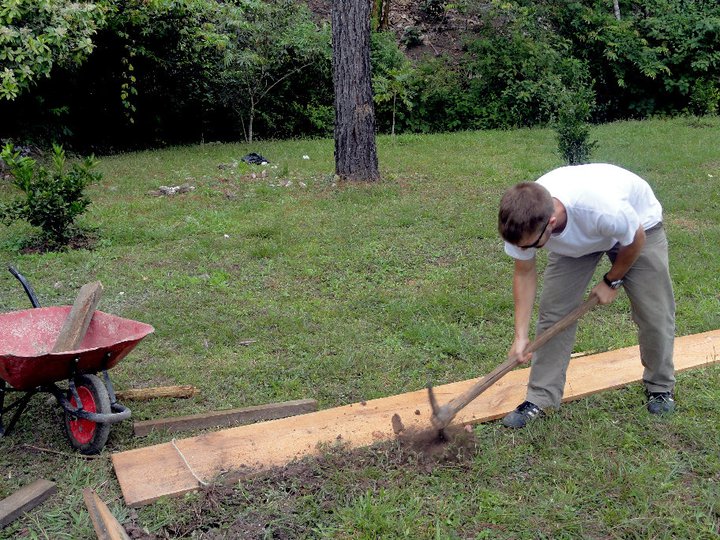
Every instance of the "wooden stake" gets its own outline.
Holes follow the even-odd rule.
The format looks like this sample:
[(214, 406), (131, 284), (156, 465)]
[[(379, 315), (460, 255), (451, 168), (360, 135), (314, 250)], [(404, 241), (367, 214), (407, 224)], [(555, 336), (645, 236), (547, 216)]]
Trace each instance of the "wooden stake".
[(171, 386), (131, 389), (116, 391), (116, 397), (121, 400), (128, 400), (143, 401), (158, 398), (189, 398), (199, 393), (199, 391), (196, 387), (189, 385)]
[(83, 491), (83, 498), (90, 515), (98, 540), (129, 540), (129, 537), (124, 529), (111, 512), (107, 506), (97, 495), (93, 489), (86, 487)]
[(57, 491), (56, 484), (44, 479), (39, 479), (29, 485), (25, 486), (0, 502), (0, 528), (4, 527), (16, 519), (23, 514), (29, 511), (43, 502)]
[(70, 351), (79, 349), (99, 301), (101, 296), (103, 287), (101, 283), (98, 281), (83, 286), (80, 290), (72, 308), (60, 331), (59, 335), (51, 352), (59, 352)]
[(172, 432), (228, 426), (289, 417), (309, 412), (317, 411), (317, 401), (312, 399), (305, 399), (230, 410), (212, 412), (180, 417), (134, 422), (134, 432), (136, 436), (144, 436), (155, 430), (164, 430)]

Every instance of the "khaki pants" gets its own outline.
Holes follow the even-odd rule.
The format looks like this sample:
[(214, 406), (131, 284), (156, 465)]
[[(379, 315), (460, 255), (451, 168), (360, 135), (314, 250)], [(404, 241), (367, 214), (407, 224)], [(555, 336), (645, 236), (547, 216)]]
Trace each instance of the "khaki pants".
[[(675, 383), (673, 357), (675, 322), (675, 304), (669, 271), (667, 241), (663, 226), (660, 224), (646, 231), (646, 242), (639, 257), (625, 277), (624, 288), (630, 300), (633, 321), (637, 324), (641, 360), (644, 370), (643, 380), (647, 390), (651, 392), (667, 392), (673, 390)], [(553, 324), (580, 304), (598, 263), (604, 253), (613, 261), (619, 246), (617, 245), (607, 252), (598, 252), (576, 258), (549, 253), (540, 302), (536, 335)], [(526, 399), (542, 409), (559, 407), (564, 389), (567, 369), (575, 339), (577, 324), (574, 324), (537, 351), (532, 360), (530, 377)]]

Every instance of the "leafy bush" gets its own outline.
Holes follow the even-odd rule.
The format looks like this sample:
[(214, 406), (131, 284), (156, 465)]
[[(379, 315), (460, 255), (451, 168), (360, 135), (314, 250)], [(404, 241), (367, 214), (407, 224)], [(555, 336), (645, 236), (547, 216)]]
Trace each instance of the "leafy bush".
[(559, 99), (559, 108), (554, 126), (560, 155), (568, 165), (584, 164), (589, 162), (591, 153), (597, 145), (597, 141), (590, 141), (590, 128), (587, 122), (591, 114), (592, 95), (588, 92), (568, 93), (563, 94)]
[[(33, 142), (61, 141), (98, 152), (209, 140), (330, 134), (333, 100), (329, 25), (312, 16), (306, 3), (288, 0), (97, 0), (88, 3), (65, 0), (12, 0), (0, 8), (0, 137)], [(397, 43), (410, 49), (421, 40), (419, 26), (408, 26), (402, 36), (373, 32), (372, 73), (381, 95), (376, 108), (378, 125), (384, 130), (427, 132), (548, 124), (558, 110), (558, 94), (592, 89), (596, 98), (592, 121), (677, 114), (715, 114), (720, 108), (720, 3), (716, 0), (638, 0), (620, 3), (622, 19), (616, 20), (609, 0), (570, 0), (559, 2), (528, 0), (422, 0), (418, 6), (425, 23), (447, 20), (465, 39), (463, 48), (446, 57), (424, 58), (404, 66)]]
[(720, 85), (720, 59), (717, 44), (720, 39), (720, 3), (715, 0), (639, 0), (625, 4), (621, 1), (622, 19), (617, 20), (604, 0), (570, 0), (566, 2), (535, 2), (531, 0), (514, 0), (518, 3), (538, 5), (540, 20), (559, 36), (572, 43), (571, 55), (581, 61), (588, 67), (597, 98), (596, 118), (604, 120), (632, 117), (645, 117), (656, 114), (676, 114), (686, 112), (689, 105), (704, 107), (698, 100), (702, 100), (695, 91), (698, 80), (708, 80)]
[(66, 245), (74, 230), (73, 226), (76, 218), (82, 214), (90, 203), (83, 190), (90, 184), (100, 180), (101, 174), (93, 171), (97, 161), (92, 157), (87, 157), (82, 162), (73, 164), (70, 171), (66, 171), (66, 158), (64, 150), (58, 145), (53, 145), (52, 166), (51, 170), (37, 163), (34, 159), (23, 156), (8, 143), (3, 149), (0, 155), (12, 174), (12, 184), (24, 192), (25, 197), (7, 205), (0, 205), (0, 219), (4, 224), (9, 225), (18, 220), (24, 220), (34, 226), (41, 228), (43, 239), (56, 248)]
[(0, 99), (13, 100), (43, 77), (48, 77), (56, 65), (80, 65), (94, 49), (93, 35), (104, 25), (106, 8), (95, 2), (74, 2), (67, 0), (16, 0), (4, 3), (0, 9)]
[(408, 131), (417, 132), (432, 132), (449, 131), (473, 127), (476, 119), (480, 116), (479, 109), (483, 104), (468, 93), (468, 80), (449, 57), (443, 56), (426, 60), (418, 64), (411, 77), (410, 86), (413, 97), (413, 105), (406, 118), (399, 114), (398, 123)]
[(544, 24), (537, 24), (543, 18), (539, 7), (534, 5), (524, 6), (504, 3), (492, 5), (485, 15), (487, 23), (480, 30), (478, 38), (469, 42), (466, 64), (469, 74), (469, 91), (480, 106), (478, 110), (477, 127), (498, 128), (544, 124), (550, 121), (557, 107), (557, 97), (567, 89), (579, 90), (588, 86), (590, 80), (587, 66), (572, 56), (570, 41), (560, 38)]
[(720, 111), (720, 82), (717, 82), (700, 78), (695, 83), (690, 96), (690, 111), (695, 114), (699, 115), (716, 114)]
[(93, 37), (94, 52), (80, 65), (54, 70), (51, 77), (7, 106), (0, 101), (0, 136), (39, 142), (62, 141), (76, 147), (102, 151), (210, 140), (237, 140), (244, 130), (250, 138), (250, 119), (254, 122), (253, 131), (269, 138), (315, 133), (317, 120), (306, 115), (308, 103), (332, 106), (331, 49), (328, 27), (314, 22), (307, 6), (293, 0), (250, 0), (227, 2), (207, 0), (97, 0), (106, 14), (105, 24)]
[(420, 28), (416, 26), (410, 25), (404, 27), (403, 32), (400, 38), (400, 42), (409, 48), (416, 47), (422, 44), (422, 33)]

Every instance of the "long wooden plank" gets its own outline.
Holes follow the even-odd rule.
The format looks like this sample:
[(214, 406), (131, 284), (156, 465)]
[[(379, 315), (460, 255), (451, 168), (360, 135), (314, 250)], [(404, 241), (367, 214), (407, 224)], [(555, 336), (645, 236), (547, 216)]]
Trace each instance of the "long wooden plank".
[[(429, 429), (431, 412), (426, 390), (422, 390), (320, 411), (294, 417), (227, 429), (194, 437), (113, 454), (112, 460), (126, 504), (133, 507), (148, 504), (162, 496), (182, 494), (197, 489), (201, 480), (208, 481), (223, 471), (250, 472), (286, 464), (295, 458), (317, 453), (317, 444), (343, 441), (353, 447), (366, 446), (380, 440), (391, 439), (396, 436), (393, 427), (401, 422), (407, 429)], [(609, 389), (618, 388), (641, 380), (642, 374), (638, 346), (572, 359), (568, 370), (564, 402)], [(528, 368), (513, 371), (457, 414), (454, 424), (472, 424), (502, 417), (524, 399), (529, 372)], [(677, 371), (708, 365), (720, 361), (720, 329), (715, 331), (678, 338), (675, 342), (675, 366)], [(476, 379), (434, 387), (439, 403), (444, 403), (472, 386)]]
[(57, 339), (51, 352), (60, 352), (71, 351), (79, 349), (101, 297), (103, 288), (101, 282), (97, 281), (82, 286), (70, 311), (60, 331)]
[(134, 422), (134, 435), (139, 436), (144, 436), (155, 430), (166, 430), (170, 432), (177, 432), (185, 430), (221, 427), (289, 417), (317, 410), (317, 401), (312, 399), (304, 399), (244, 408), (210, 412), (187, 416), (166, 418)]
[(31, 484), (25, 486), (4, 499), (0, 501), (0, 528), (4, 527), (25, 513), (36, 507), (57, 491), (56, 484), (44, 479), (39, 479)]
[(125, 530), (110, 511), (106, 504), (101, 500), (92, 488), (85, 488), (83, 491), (83, 498), (91, 518), (98, 540), (130, 540)]

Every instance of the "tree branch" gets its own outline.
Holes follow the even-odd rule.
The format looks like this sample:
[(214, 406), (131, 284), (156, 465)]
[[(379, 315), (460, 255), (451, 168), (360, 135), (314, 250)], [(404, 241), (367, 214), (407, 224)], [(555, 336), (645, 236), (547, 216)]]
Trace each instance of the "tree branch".
[(278, 79), (274, 82), (261, 93), (256, 102), (256, 106), (260, 102), (269, 91), (285, 79), (294, 74), (300, 71), (306, 67), (312, 64), (312, 62), (309, 62), (287, 73)]

